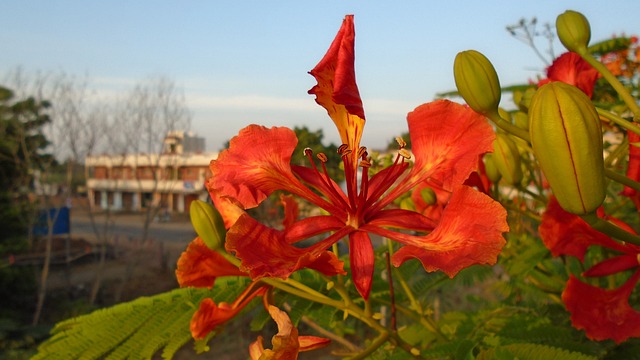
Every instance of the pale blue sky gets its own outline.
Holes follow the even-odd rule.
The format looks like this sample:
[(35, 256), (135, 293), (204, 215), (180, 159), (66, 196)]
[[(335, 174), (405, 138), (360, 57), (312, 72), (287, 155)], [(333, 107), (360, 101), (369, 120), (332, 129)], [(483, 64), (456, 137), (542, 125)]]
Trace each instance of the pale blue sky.
[[(525, 82), (545, 67), (532, 51), (505, 31), (505, 26), (516, 23), (520, 18), (536, 16), (540, 23), (554, 22), (557, 15), (570, 8), (584, 13), (591, 21), (593, 42), (615, 33), (640, 33), (640, 1), (500, 1), (494, 0), (459, 2), (449, 1), (194, 1), (80, 1), (4, 1), (0, 8), (0, 76), (20, 65), (26, 72), (57, 71), (88, 76), (92, 85), (102, 92), (123, 91), (136, 82), (153, 75), (161, 74), (170, 77), (183, 89), (193, 114), (192, 130), (206, 138), (208, 150), (217, 150), (241, 128), (251, 123), (288, 126), (305, 125), (312, 129), (323, 127), (327, 140), (338, 142), (337, 132), (326, 114), (306, 92), (315, 83), (308, 73), (323, 56), (346, 14), (354, 14), (356, 26), (356, 74), (367, 118), (362, 145), (376, 148), (406, 130), (405, 114), (422, 103), (431, 101), (436, 93), (454, 88), (452, 65), (457, 52), (469, 49), (481, 51), (494, 63), (503, 85)], [(556, 54), (564, 50), (556, 43)]]

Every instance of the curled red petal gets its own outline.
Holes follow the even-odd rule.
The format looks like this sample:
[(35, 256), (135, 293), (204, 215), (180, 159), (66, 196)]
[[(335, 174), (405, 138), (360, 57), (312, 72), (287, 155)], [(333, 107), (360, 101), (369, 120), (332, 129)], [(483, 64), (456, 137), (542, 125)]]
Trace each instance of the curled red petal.
[(355, 40), (355, 33), (353, 15), (347, 15), (344, 20), (341, 27), (327, 52), (321, 61), (309, 73), (316, 78), (317, 84), (308, 93), (316, 96), (316, 102), (325, 108), (337, 127), (343, 143), (348, 145), (350, 149), (358, 150), (365, 120), (364, 110), (356, 83), (354, 66), (355, 58), (354, 44)]
[(260, 296), (266, 293), (267, 287), (259, 284), (256, 282), (251, 282), (232, 304), (221, 302), (217, 304), (210, 298), (206, 298), (201, 301), (198, 310), (193, 314), (190, 325), (191, 334), (194, 339), (202, 339), (209, 333), (235, 316), (253, 300), (256, 296)]
[(330, 339), (311, 336), (299, 336), (298, 331), (293, 325), (288, 315), (283, 311), (269, 304), (268, 309), (269, 314), (277, 324), (278, 332), (272, 339), (272, 349), (264, 349), (263, 344), (263, 340), (261, 336), (250, 346), (250, 353), (251, 359), (272, 360), (294, 360), (298, 358), (298, 353), (316, 349), (326, 346), (330, 343)]
[(319, 337), (313, 336), (299, 336), (298, 338), (300, 346), (300, 352), (310, 351), (322, 348), (327, 346), (331, 343), (331, 339)]
[(639, 261), (639, 252), (617, 256), (607, 259), (593, 266), (582, 274), (587, 277), (597, 277), (610, 275), (614, 274), (638, 267), (640, 266)]
[[(343, 262), (338, 259), (334, 253), (324, 250), (331, 244), (319, 243), (309, 248), (297, 248), (288, 243), (283, 232), (264, 226), (246, 214), (241, 216), (228, 232), (225, 245), (228, 252), (233, 252), (241, 261), (241, 270), (246, 271), (254, 279), (265, 277), (277, 277), (285, 279), (294, 272), (303, 268), (311, 268), (329, 276), (345, 273), (343, 269)], [(337, 234), (336, 238), (334, 242), (340, 240)]]
[(283, 311), (274, 306), (269, 305), (268, 312), (276, 323), (278, 328), (278, 333), (272, 337), (272, 342), (273, 350), (269, 349), (266, 349), (262, 358), (277, 360), (296, 359), (299, 352), (298, 330), (293, 325), (288, 315)]
[(599, 341), (610, 339), (618, 344), (632, 337), (640, 337), (640, 313), (629, 305), (628, 298), (640, 278), (640, 271), (636, 272), (623, 286), (616, 289), (608, 290), (592, 286), (582, 282), (572, 275), (569, 280), (562, 296), (563, 301), (567, 309), (571, 314), (571, 320), (574, 327), (578, 329), (584, 329), (588, 338)]
[(224, 323), (230, 319), (236, 314), (236, 310), (226, 303), (221, 303), (219, 307), (212, 299), (206, 298), (200, 302), (199, 308), (194, 314), (191, 320), (190, 327), (191, 334), (194, 339), (202, 339), (209, 333), (218, 326)]
[(541, 238), (546, 247), (550, 250), (553, 256), (566, 255), (573, 256), (583, 261), (586, 252), (589, 246), (598, 245), (625, 252), (626, 248), (607, 236), (591, 228), (583, 219), (576, 215), (569, 213), (562, 209), (555, 197), (551, 197), (543, 214), (541, 223), (538, 229)]
[(204, 287), (209, 288), (213, 287), (216, 278), (223, 276), (247, 276), (247, 274), (241, 271), (235, 266), (225, 259), (223, 256), (207, 247), (203, 240), (197, 237), (189, 245), (179, 258), (177, 264), (176, 275), (178, 282), (181, 287), (191, 286), (196, 287)]
[(399, 266), (408, 259), (415, 258), (419, 259), (426, 270), (431, 271), (441, 270), (451, 277), (463, 269), (475, 264), (496, 264), (497, 257), (505, 243), (502, 233), (510, 231), (506, 220), (506, 210), (498, 203), (484, 194), (466, 186), (459, 186), (452, 194), (451, 198), (443, 212), (440, 222), (432, 233), (423, 237), (404, 237), (399, 235), (395, 236), (396, 240), (407, 244), (396, 252), (391, 259), (394, 266)]

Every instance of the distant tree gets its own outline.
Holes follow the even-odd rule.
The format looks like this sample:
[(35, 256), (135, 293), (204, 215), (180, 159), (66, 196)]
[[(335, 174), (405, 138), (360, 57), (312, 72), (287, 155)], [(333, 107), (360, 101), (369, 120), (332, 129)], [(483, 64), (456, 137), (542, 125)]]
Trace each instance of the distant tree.
[(311, 132), (306, 126), (301, 127), (295, 127), (294, 130), (298, 139), (298, 143), (292, 156), (292, 163), (298, 165), (310, 166), (310, 161), (303, 151), (307, 148), (312, 150), (315, 162), (319, 165), (319, 162), (316, 156), (317, 154), (322, 153), (327, 156), (327, 166), (329, 174), (333, 180), (339, 183), (344, 180), (344, 174), (339, 165), (342, 161), (340, 156), (337, 152), (338, 146), (332, 143), (325, 145), (322, 142), (324, 135), (322, 128)]
[[(3, 260), (14, 254), (28, 250), (29, 245), (28, 230), (33, 224), (36, 207), (33, 198), (34, 175), (43, 170), (53, 162), (52, 156), (46, 152), (49, 142), (43, 133), (43, 129), (51, 120), (44, 110), (50, 106), (47, 101), (37, 100), (32, 97), (24, 99), (16, 99), (13, 92), (7, 88), (0, 86), (0, 230), (0, 256)], [(33, 297), (35, 285), (33, 269), (8, 266), (0, 266), (0, 317), (13, 317), (21, 313), (15, 309), (25, 309), (33, 303), (27, 299)]]
[[(164, 76), (152, 76), (138, 83), (121, 100), (122, 105), (117, 112), (117, 116), (111, 124), (109, 142), (117, 146), (109, 151), (119, 154), (138, 154), (133, 158), (144, 163), (135, 166), (149, 166), (153, 169), (159, 169), (162, 162), (178, 161), (172, 154), (163, 152), (164, 139), (170, 131), (189, 131), (191, 123), (191, 112), (187, 105), (183, 91), (176, 84), (172, 79)], [(139, 191), (153, 193), (163, 192), (167, 193), (171, 190), (172, 182), (161, 182), (162, 174), (158, 171), (151, 171), (151, 180), (143, 173), (137, 171), (133, 173), (134, 180), (138, 183)], [(144, 212), (141, 224), (143, 232), (141, 242), (145, 244), (149, 239), (149, 230), (154, 220), (164, 206), (162, 199), (151, 199), (143, 204)], [(136, 256), (128, 264), (123, 281), (116, 291), (115, 296), (117, 302), (121, 299), (125, 286), (132, 277), (136, 264)], [(95, 299), (96, 291), (92, 291), (91, 300)]]

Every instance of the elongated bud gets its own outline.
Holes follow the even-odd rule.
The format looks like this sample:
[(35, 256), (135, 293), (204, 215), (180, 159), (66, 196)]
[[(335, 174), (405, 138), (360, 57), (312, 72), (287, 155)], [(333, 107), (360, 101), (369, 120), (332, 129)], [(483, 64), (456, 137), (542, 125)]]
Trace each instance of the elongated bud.
[(548, 181), (551, 188), (562, 208), (571, 213), (581, 215), (593, 212), (602, 204), (606, 195), (601, 124), (595, 108), (588, 97), (576, 87), (560, 82), (552, 82), (541, 87), (533, 97), (529, 111), (530, 131), (532, 147), (541, 168)]
[(190, 216), (193, 227), (198, 235), (210, 249), (215, 250), (222, 248), (226, 235), (224, 222), (218, 211), (210, 204), (199, 200), (194, 200), (190, 206)]
[(556, 28), (558, 36), (563, 45), (569, 50), (579, 54), (583, 53), (587, 49), (591, 34), (590, 29), (590, 25), (586, 17), (582, 14), (575, 11), (567, 10), (556, 18)]
[(497, 183), (501, 180), (501, 175), (493, 159), (494, 153), (486, 153), (483, 157), (485, 168), (485, 172), (487, 176), (492, 183)]
[(510, 185), (516, 185), (520, 183), (523, 177), (520, 155), (517, 147), (513, 140), (506, 134), (502, 133), (498, 133), (493, 143), (493, 148), (494, 150), (492, 158), (493, 162), (501, 175), (503, 180)]
[(469, 50), (458, 53), (454, 61), (454, 76), (457, 89), (460, 94), (468, 105), (475, 111), (484, 115), (497, 115), (498, 105), (500, 101), (501, 95), (499, 80), (496, 72), (490, 61), (482, 54), (474, 50)]

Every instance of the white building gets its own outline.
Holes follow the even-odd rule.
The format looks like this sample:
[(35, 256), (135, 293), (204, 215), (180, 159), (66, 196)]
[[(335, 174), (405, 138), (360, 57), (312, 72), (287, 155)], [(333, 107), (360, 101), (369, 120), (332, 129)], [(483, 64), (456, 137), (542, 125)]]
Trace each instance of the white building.
[(170, 132), (165, 139), (162, 154), (152, 154), (99, 155), (87, 157), (84, 162), (87, 169), (87, 195), (91, 208), (132, 211), (137, 211), (150, 206), (158, 207), (173, 212), (188, 212), (191, 201), (198, 199), (205, 200), (209, 197), (204, 185), (205, 179), (210, 175), (209, 164), (211, 160), (216, 159), (218, 154), (214, 152), (204, 152), (204, 139), (185, 132)]

